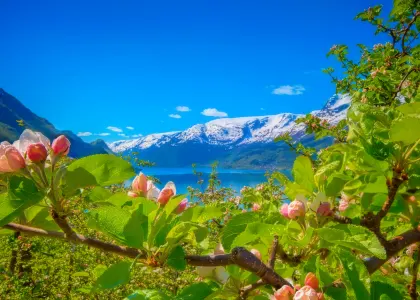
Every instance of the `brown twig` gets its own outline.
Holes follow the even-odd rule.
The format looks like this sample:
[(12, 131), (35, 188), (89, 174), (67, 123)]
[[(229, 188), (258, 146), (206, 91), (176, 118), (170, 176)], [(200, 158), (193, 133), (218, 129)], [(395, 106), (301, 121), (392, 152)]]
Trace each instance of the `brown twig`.
[(9, 223), (2, 227), (10, 230), (19, 231), (24, 234), (34, 236), (39, 236), (69, 241), (80, 244), (84, 244), (89, 246), (95, 248), (105, 251), (110, 252), (132, 258), (136, 258), (137, 256), (143, 254), (139, 250), (122, 246), (115, 245), (91, 238), (78, 234), (68, 237), (62, 232), (50, 231), (45, 230), (14, 223)]
[(376, 257), (371, 257), (365, 261), (365, 265), (370, 274), (374, 273), (376, 271), (385, 263), (392, 257), (394, 256), (403, 249), (412, 244), (420, 241), (420, 232), (417, 228), (409, 230), (387, 242), (386, 250), (387, 254), (387, 259), (380, 259)]
[(404, 32), (401, 41), (402, 52), (405, 53), (405, 38), (412, 25), (414, 24), (418, 16), (420, 16), (420, 12), (416, 12), (412, 19), (407, 25), (407, 26), (404, 30)]
[(409, 288), (409, 294), (412, 300), (416, 300), (418, 299), (416, 285), (417, 281), (417, 277), (419, 268), (420, 260), (420, 253), (418, 250), (417, 254), (417, 258), (414, 263), (412, 273), (412, 279), (411, 284)]
[[(186, 260), (189, 265), (196, 266), (226, 266), (231, 264), (235, 264), (244, 269), (254, 273), (262, 279), (266, 283), (278, 288), (286, 284), (290, 286), (288, 282), (274, 271), (263, 263), (250, 252), (243, 248), (238, 247), (233, 249), (231, 254), (218, 255), (200, 256), (193, 255), (191, 256), (186, 256)], [(49, 231), (14, 223), (9, 223), (2, 227), (10, 230), (19, 231), (23, 234), (58, 239), (85, 245), (108, 252), (110, 252), (131, 258), (146, 258), (145, 254), (137, 249), (121, 246), (86, 237), (77, 233), (70, 235), (61, 232)]]
[[(258, 288), (266, 284), (265, 283), (265, 282), (261, 279), (256, 282), (250, 285), (241, 288), (239, 298), (241, 299), (245, 299), (248, 297), (249, 293)], [(270, 253), (270, 257), (268, 263), (268, 267), (274, 270), (276, 256), (279, 240), (278, 236), (276, 235), (275, 234)]]
[(301, 261), (302, 260), (302, 256), (301, 255), (291, 256), (285, 252), (282, 246), (280, 245), (278, 245), (277, 250), (277, 254), (282, 261), (289, 264), (289, 265), (294, 266), (298, 265)]
[(274, 270), (275, 263), (277, 251), (279, 243), (279, 239), (278, 235), (275, 235), (274, 238), (270, 252), (270, 257), (268, 262), (268, 266), (272, 269)]

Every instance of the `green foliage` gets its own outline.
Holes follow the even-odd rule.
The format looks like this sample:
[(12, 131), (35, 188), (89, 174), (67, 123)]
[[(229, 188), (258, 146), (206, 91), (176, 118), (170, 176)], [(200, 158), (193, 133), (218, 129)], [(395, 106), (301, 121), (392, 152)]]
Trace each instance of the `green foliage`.
[(222, 231), (221, 240), (224, 248), (228, 251), (231, 249), (232, 244), (236, 237), (244, 231), (248, 224), (258, 220), (257, 214), (250, 212), (240, 214), (233, 217)]
[(111, 266), (102, 273), (99, 277), (95, 283), (93, 290), (94, 291), (98, 289), (111, 289), (124, 284), (128, 283), (130, 276), (130, 269), (131, 263), (123, 261), (118, 263)]
[(66, 191), (71, 192), (79, 188), (98, 185), (103, 186), (108, 186), (114, 184), (120, 183), (131, 178), (135, 175), (134, 171), (130, 163), (114, 155), (107, 155), (96, 155), (90, 156), (74, 161), (68, 166), (66, 176), (65, 174)]
[(9, 179), (8, 194), (0, 194), (0, 226), (4, 225), (11, 221), (24, 212), (25, 209), (35, 204), (36, 204), (44, 198), (44, 194), (37, 188), (33, 181), (22, 177), (14, 176)]
[(90, 210), (88, 216), (88, 225), (90, 228), (98, 230), (106, 234), (127, 246), (138, 248), (143, 248), (143, 240), (145, 236), (141, 224), (143, 221), (144, 216), (142, 214), (134, 213), (132, 214), (128, 211), (112, 206), (103, 206)]
[[(13, 293), (27, 299), (35, 297), (52, 298), (51, 291), (65, 291), (67, 298), (185, 299), (238, 299), (250, 285), (257, 288), (249, 291), (249, 297), (255, 299), (269, 299), (273, 292), (266, 277), (263, 285), (256, 284), (261, 277), (270, 273), (256, 260), (260, 253), (262, 262), (268, 264), (274, 241), (278, 242), (275, 269), (278, 276), (290, 279), (292, 285), (304, 285), (307, 272), (313, 272), (321, 285), (313, 288), (332, 299), (407, 299), (406, 286), (416, 280), (419, 249), (405, 244), (408, 231), (412, 231), (408, 241), (420, 242), (413, 237), (419, 225), (420, 169), (420, 135), (418, 130), (420, 117), (420, 48), (415, 41), (420, 25), (419, 1), (396, 1), (388, 22), (382, 19), (381, 6), (370, 7), (355, 18), (375, 25), (377, 34), (388, 34), (389, 42), (371, 46), (359, 45), (361, 56), (358, 62), (350, 59), (347, 45), (334, 45), (327, 55), (335, 57), (343, 69), (339, 73), (343, 78), (335, 77), (332, 67), (324, 70), (332, 79), (342, 97), (350, 97), (351, 101), (346, 120), (330, 123), (317, 116), (309, 115), (297, 120), (314, 138), (334, 140), (334, 144), (318, 151), (293, 140), (288, 132), (275, 139), (294, 150), (297, 156), (290, 176), (277, 172), (267, 175), (267, 180), (254, 188), (244, 187), (239, 195), (224, 187), (218, 176), (217, 163), (213, 163), (208, 186), (203, 186), (203, 174), (193, 169), (201, 188), (189, 188), (190, 207), (184, 211), (180, 204), (186, 195), (172, 196), (166, 204), (150, 196), (153, 187), (148, 182), (148, 191), (131, 191), (128, 196), (124, 183), (135, 175), (131, 164), (122, 158), (111, 155), (96, 155), (73, 161), (52, 156), (46, 165), (29, 163), (19, 176), (2, 174), (0, 180), (0, 227), (12, 221), (48, 230), (66, 231), (53, 233), (32, 229), (40, 234), (76, 240), (77, 236), (70, 229), (87, 237), (78, 244), (64, 244), (62, 240), (46, 242), (37, 237), (32, 238), (2, 230), (0, 242), (1, 294)], [(88, 238), (91, 244), (103, 250), (102, 243), (110, 243), (139, 249), (137, 257), (130, 252), (130, 261), (84, 247)], [(253, 251), (255, 258), (237, 249), (225, 267), (207, 263), (225, 260), (230, 256), (199, 258), (208, 262), (195, 270), (192, 261), (198, 255), (227, 253), (237, 246)], [(137, 158), (130, 161), (146, 166), (151, 164)], [(47, 282), (46, 276), (56, 276), (52, 282)], [(259, 271), (249, 272), (257, 266)]]

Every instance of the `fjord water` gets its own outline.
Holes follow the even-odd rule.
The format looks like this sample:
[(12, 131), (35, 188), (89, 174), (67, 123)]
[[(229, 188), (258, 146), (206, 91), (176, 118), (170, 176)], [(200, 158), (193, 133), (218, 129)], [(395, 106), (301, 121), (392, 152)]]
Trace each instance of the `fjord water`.
[[(162, 184), (157, 184), (158, 188), (162, 189), (166, 182), (171, 181), (175, 183), (177, 190), (177, 194), (183, 194), (188, 193), (187, 187), (190, 186), (196, 188), (207, 188), (209, 176), (211, 172), (211, 168), (201, 167), (196, 169), (197, 172), (202, 172), (202, 178), (204, 181), (202, 185), (197, 183), (199, 179), (193, 172), (192, 168), (154, 168), (146, 168), (143, 172), (150, 176), (154, 176), (160, 180)], [(258, 184), (266, 180), (264, 170), (250, 170), (228, 169), (217, 169), (217, 175), (222, 187), (228, 187), (233, 189), (237, 194), (243, 186), (250, 186), (254, 187)]]

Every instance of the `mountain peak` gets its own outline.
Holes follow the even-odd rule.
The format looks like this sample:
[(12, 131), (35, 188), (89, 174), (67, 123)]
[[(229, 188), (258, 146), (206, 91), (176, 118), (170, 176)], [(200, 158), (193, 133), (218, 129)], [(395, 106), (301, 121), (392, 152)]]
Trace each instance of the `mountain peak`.
[[(270, 115), (249, 117), (227, 118), (221, 118), (213, 120), (203, 124), (197, 124), (181, 132), (175, 132), (152, 134), (133, 140), (118, 141), (107, 144), (114, 152), (141, 151), (169, 146), (172, 148), (167, 151), (177, 151), (176, 147), (189, 144), (198, 145), (211, 145), (223, 147), (235, 147), (247, 145), (264, 144), (268, 144), (273, 143), (274, 139), (281, 134), (289, 132), (297, 139), (304, 137), (305, 133), (303, 125), (296, 125), (295, 120), (303, 115), (299, 114), (285, 113), (281, 113), (276, 115)], [(327, 102), (323, 109), (312, 112), (313, 114), (326, 119), (329, 123), (334, 124), (345, 118), (347, 108), (350, 102), (350, 97), (337, 94), (332, 96)]]
[[(51, 140), (62, 134), (64, 134), (71, 142), (70, 155), (73, 157), (80, 157), (98, 153), (106, 153), (105, 150), (95, 147), (83, 141), (71, 131), (58, 131), (50, 122), (34, 113), (20, 102), (20, 101), (2, 89), (0, 87), (0, 141), (5, 141), (12, 142), (18, 139), (24, 129), (29, 129), (41, 132)], [(25, 126), (18, 124), (17, 120), (22, 120), (21, 124)]]

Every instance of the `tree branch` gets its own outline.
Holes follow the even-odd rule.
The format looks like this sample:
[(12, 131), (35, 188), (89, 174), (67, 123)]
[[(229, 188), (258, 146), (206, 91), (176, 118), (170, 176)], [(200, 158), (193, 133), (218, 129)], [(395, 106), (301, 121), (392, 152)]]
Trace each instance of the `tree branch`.
[(376, 257), (371, 257), (365, 261), (365, 265), (370, 274), (374, 273), (376, 271), (385, 263), (392, 257), (394, 256), (403, 249), (412, 244), (416, 242), (420, 242), (420, 232), (417, 228), (407, 231), (399, 236), (398, 236), (387, 242), (386, 250), (387, 254), (387, 259), (380, 259)]
[(279, 238), (276, 234), (274, 237), (274, 238), (270, 252), (270, 257), (268, 262), (268, 266), (272, 269), (274, 270), (276, 256), (277, 250), (279, 243)]
[(409, 294), (412, 300), (416, 300), (418, 299), (417, 295), (417, 291), (416, 287), (418, 271), (420, 262), (420, 253), (418, 250), (417, 254), (417, 258), (414, 263), (413, 268), (412, 275), (412, 279), (411, 284), (409, 288)]
[(14, 223), (8, 223), (2, 227), (8, 229), (15, 231), (19, 231), (23, 234), (34, 236), (39, 236), (69, 241), (79, 244), (84, 244), (94, 248), (132, 258), (136, 258), (137, 256), (143, 254), (139, 250), (122, 246), (115, 245), (91, 238), (78, 234), (68, 237), (62, 232), (50, 231), (45, 230)]
[[(250, 252), (243, 248), (238, 247), (233, 249), (231, 254), (200, 256), (192, 255), (186, 256), (186, 260), (189, 265), (196, 266), (223, 266), (235, 264), (244, 269), (254, 273), (258, 276), (265, 282), (277, 288), (279, 288), (285, 284), (291, 286), (288, 282), (269, 267), (262, 262)], [(61, 232), (49, 231), (14, 223), (7, 223), (3, 228), (21, 232), (21, 234), (25, 234), (33, 236), (39, 236), (63, 240), (80, 244), (84, 244), (90, 247), (132, 258), (143, 258), (147, 257), (144, 253), (137, 249), (117, 245), (86, 237), (77, 233), (70, 235)]]
[(291, 256), (286, 253), (281, 245), (278, 245), (277, 249), (277, 253), (279, 257), (283, 262), (287, 263), (292, 266), (294, 266), (298, 265), (301, 261), (302, 257), (301, 255)]
[[(265, 283), (262, 279), (261, 279), (256, 282), (250, 285), (241, 288), (239, 298), (241, 299), (245, 299), (248, 297), (249, 293), (258, 288), (266, 284)], [(270, 253), (270, 257), (268, 263), (268, 267), (274, 270), (276, 255), (277, 250), (279, 241), (277, 235), (275, 235), (274, 238), (271, 249)]]
[(420, 12), (416, 12), (412, 19), (407, 25), (407, 26), (404, 30), (404, 31), (401, 42), (402, 52), (405, 53), (405, 38), (412, 25), (413, 25), (417, 18), (420, 14)]

